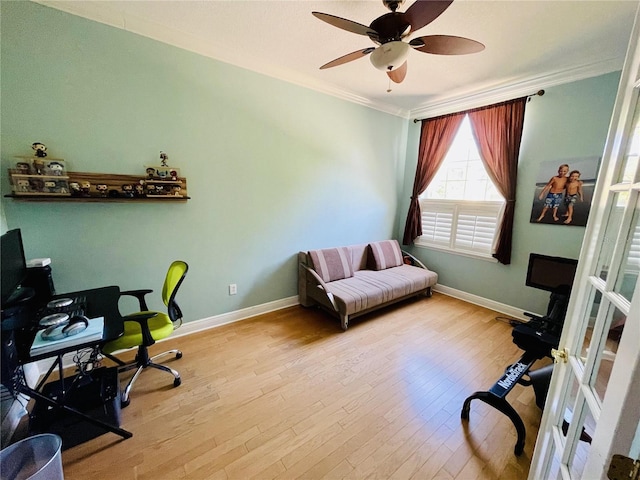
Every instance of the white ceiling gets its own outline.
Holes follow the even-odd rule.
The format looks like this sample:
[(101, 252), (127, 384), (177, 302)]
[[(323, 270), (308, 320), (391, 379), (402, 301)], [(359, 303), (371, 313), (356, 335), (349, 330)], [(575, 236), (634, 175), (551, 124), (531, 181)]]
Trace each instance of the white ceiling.
[[(457, 102), (469, 108), (480, 95), (485, 100), (493, 95), (497, 101), (562, 83), (621, 69), (638, 1), (632, 0), (579, 1), (561, 0), (457, 0), (435, 21), (410, 36), (441, 34), (469, 37), (486, 45), (482, 53), (458, 56), (440, 56), (411, 51), (408, 61), (408, 72), (403, 84), (391, 84), (392, 92), (387, 92), (389, 81), (385, 73), (375, 69), (367, 57), (330, 69), (319, 70), (320, 65), (348, 53), (374, 45), (367, 37), (338, 29), (312, 16), (311, 11), (320, 11), (368, 25), (376, 18), (388, 12), (380, 0), (345, 1), (341, 0), (289, 0), (71, 1), (41, 0), (40, 3), (168, 43), (229, 63), (405, 117), (448, 110)], [(398, 10), (405, 11), (414, 1), (407, 0)]]

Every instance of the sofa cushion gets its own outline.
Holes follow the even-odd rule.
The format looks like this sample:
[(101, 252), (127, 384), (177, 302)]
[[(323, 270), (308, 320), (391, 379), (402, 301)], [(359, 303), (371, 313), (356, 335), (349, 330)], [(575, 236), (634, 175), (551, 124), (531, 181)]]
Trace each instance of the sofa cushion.
[(379, 271), (363, 270), (355, 272), (353, 277), (332, 282), (327, 285), (328, 292), (345, 304), (346, 314), (352, 314), (416, 293), (437, 284), (437, 273), (417, 267), (407, 265), (403, 265)]
[(339, 248), (335, 248), (309, 251), (309, 255), (312, 261), (314, 269), (323, 280), (327, 282), (353, 277), (353, 270), (348, 249), (344, 247)]
[(368, 244), (372, 255), (371, 270), (382, 270), (393, 267), (401, 266), (403, 263), (403, 258), (401, 250), (397, 240), (387, 240), (385, 241), (381, 241)]

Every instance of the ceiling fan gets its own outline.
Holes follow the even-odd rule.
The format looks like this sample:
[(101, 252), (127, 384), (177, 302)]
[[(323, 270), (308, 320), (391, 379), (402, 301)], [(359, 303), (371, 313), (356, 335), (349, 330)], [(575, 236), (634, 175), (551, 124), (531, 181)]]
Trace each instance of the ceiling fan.
[(320, 69), (335, 67), (371, 54), (370, 61), (378, 70), (384, 70), (393, 82), (401, 83), (407, 74), (407, 58), (411, 49), (426, 53), (445, 55), (460, 55), (480, 52), (485, 48), (483, 44), (474, 40), (462, 37), (446, 35), (430, 35), (418, 37), (407, 42), (403, 40), (416, 31), (432, 22), (450, 6), (453, 0), (416, 0), (404, 13), (396, 11), (405, 0), (381, 0), (391, 12), (377, 18), (368, 26), (343, 18), (320, 12), (311, 12), (314, 16), (334, 26), (353, 33), (368, 36), (377, 46), (358, 50), (321, 65)]

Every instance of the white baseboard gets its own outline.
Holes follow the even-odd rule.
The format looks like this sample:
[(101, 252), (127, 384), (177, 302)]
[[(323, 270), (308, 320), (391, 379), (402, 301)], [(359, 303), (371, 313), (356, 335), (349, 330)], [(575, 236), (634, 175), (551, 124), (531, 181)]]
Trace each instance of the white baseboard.
[(519, 320), (530, 321), (529, 317), (525, 316), (523, 310), (515, 307), (469, 293), (449, 287), (439, 284), (434, 287), (434, 291), (477, 305), (490, 309), (509, 316)]
[(232, 323), (248, 319), (259, 315), (286, 308), (299, 304), (298, 295), (234, 311), (190, 322), (184, 324), (173, 334), (171, 338), (187, 335)]

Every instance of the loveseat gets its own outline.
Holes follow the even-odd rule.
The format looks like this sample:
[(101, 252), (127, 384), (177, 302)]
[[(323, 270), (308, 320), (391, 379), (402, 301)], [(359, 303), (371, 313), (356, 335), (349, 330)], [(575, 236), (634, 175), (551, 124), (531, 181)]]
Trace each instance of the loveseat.
[(401, 250), (397, 240), (386, 240), (373, 243), (299, 252), (299, 303), (305, 307), (318, 306), (341, 320), (342, 329), (347, 330), (350, 319), (408, 298), (420, 295), (431, 296), (432, 288), (437, 283), (437, 274), (429, 270), (417, 259), (408, 253)]

